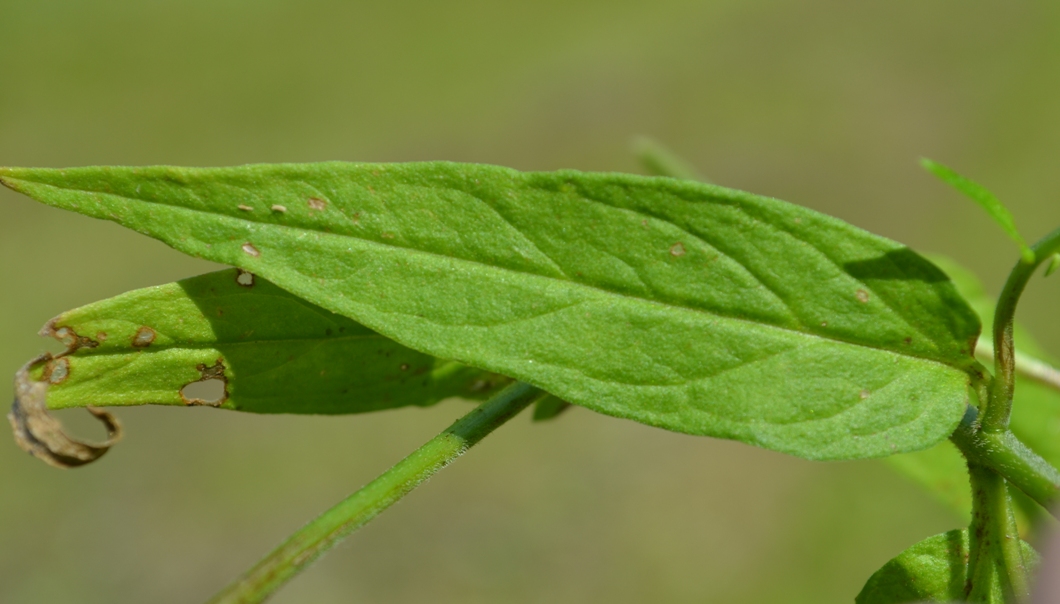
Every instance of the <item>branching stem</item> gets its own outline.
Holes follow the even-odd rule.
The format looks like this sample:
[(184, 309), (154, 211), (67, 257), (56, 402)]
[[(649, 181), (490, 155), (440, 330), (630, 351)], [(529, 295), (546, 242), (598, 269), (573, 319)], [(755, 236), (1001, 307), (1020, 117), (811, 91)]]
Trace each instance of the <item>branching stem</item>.
[(969, 406), (961, 423), (951, 437), (951, 441), (959, 448), (968, 462), (988, 468), (1000, 475), (1046, 509), (1052, 510), (1060, 500), (1060, 472), (1016, 438), (1010, 431), (989, 433), (977, 430), (977, 415), (974, 407)]
[(495, 429), (513, 417), (544, 394), (538, 389), (520, 381), (509, 386), (481, 405), (367, 485), (299, 530), (239, 579), (214, 597), (209, 604), (247, 604), (263, 602), (284, 584), (337, 542), (365, 524), (461, 455)]

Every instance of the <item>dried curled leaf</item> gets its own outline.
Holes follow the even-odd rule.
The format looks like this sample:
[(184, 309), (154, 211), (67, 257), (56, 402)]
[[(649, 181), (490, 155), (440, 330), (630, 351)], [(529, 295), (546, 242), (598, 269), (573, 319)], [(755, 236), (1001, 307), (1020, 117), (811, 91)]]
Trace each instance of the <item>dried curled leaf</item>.
[(36, 365), (52, 360), (52, 355), (45, 354), (27, 363), (17, 372), (15, 383), (15, 399), (8, 417), (14, 432), (16, 443), (25, 451), (54, 467), (69, 468), (88, 464), (105, 454), (122, 437), (122, 426), (116, 418), (102, 409), (87, 407), (88, 411), (106, 426), (108, 437), (104, 443), (93, 444), (80, 441), (67, 435), (58, 420), (50, 414), (45, 403), (49, 382), (33, 380), (30, 376), (30, 370)]

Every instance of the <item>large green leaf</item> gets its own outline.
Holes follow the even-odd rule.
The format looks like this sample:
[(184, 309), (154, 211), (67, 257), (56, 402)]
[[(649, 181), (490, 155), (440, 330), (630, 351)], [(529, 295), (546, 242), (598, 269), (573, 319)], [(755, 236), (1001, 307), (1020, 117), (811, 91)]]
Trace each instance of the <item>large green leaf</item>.
[(448, 397), (483, 398), (503, 382), (492, 374), (408, 349), (351, 320), (297, 298), (261, 278), (231, 269), (161, 286), (137, 290), (59, 315), (43, 331), (75, 349), (72, 353), (50, 361), (41, 371), (49, 382), (48, 403), (52, 409), (86, 405), (205, 404), (260, 413), (356, 413), (409, 405), (428, 405)]
[(264, 165), (219, 169), (153, 168), (0, 169), (0, 182), (46, 203), (117, 222), (162, 240), (185, 253), (244, 268), (311, 302), (351, 318), (411, 348), (527, 381), (577, 405), (671, 430), (728, 438), (815, 459), (864, 458), (924, 448), (948, 436), (963, 415), (979, 322), (942, 273), (906, 247), (805, 208), (720, 187), (672, 179), (574, 172), (524, 173), (498, 167), (440, 162), (413, 164), (358, 164)]
[[(1014, 434), (1025, 444), (1055, 466), (1060, 465), (1060, 391), (1036, 382), (1018, 373), (1010, 426)], [(964, 517), (970, 517), (971, 499), (965, 461), (954, 445), (944, 442), (928, 450), (893, 456), (887, 459), (888, 463), (923, 486), (947, 506)], [(985, 293), (981, 283), (975, 274), (948, 258), (931, 255), (931, 260), (949, 275), (962, 296), (981, 317), (987, 331), (991, 328), (995, 304)], [(1014, 337), (1020, 357), (1055, 363), (1038, 345), (1028, 331), (1017, 322)], [(1017, 491), (1013, 490), (1014, 498), (1019, 505), (1021, 525), (1026, 526), (1028, 521), (1042, 516), (1040, 508)]]
[[(933, 536), (910, 547), (873, 574), (855, 600), (855, 604), (901, 604), (925, 602), (956, 602), (965, 600), (964, 588), (968, 570), (967, 565), (969, 543), (967, 530), (955, 530)], [(1038, 563), (1038, 555), (1026, 542), (1022, 542), (1023, 556), (1034, 568)], [(1005, 600), (998, 580), (986, 604), (1004, 604)]]

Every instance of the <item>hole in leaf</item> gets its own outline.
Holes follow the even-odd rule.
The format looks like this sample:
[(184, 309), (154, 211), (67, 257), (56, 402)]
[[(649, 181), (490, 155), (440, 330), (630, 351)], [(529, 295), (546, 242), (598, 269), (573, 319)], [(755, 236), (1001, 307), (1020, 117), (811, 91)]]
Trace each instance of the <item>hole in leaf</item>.
[(237, 284), (244, 287), (253, 287), (255, 283), (255, 278), (253, 274), (249, 272), (239, 269), (237, 273), (236, 280)]
[(226, 386), (225, 380), (218, 378), (210, 379), (192, 382), (186, 385), (181, 389), (180, 394), (186, 405), (203, 405), (218, 406), (222, 404), (227, 397)]

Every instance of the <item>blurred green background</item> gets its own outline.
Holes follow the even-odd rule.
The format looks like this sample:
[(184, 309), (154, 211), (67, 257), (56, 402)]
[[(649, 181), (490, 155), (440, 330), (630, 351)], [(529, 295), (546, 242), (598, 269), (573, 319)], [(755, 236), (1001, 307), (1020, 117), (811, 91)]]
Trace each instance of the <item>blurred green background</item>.
[[(62, 2), (0, 0), (0, 165), (154, 164), (225, 165), (254, 162), (451, 160), (496, 163), (523, 169), (639, 170), (628, 143), (641, 133), (669, 144), (715, 182), (804, 204), (923, 250), (949, 255), (976, 270), (995, 293), (1018, 254), (985, 214), (916, 167), (920, 155), (946, 162), (987, 185), (1008, 203), (1029, 240), (1060, 224), (1060, 4), (1053, 2), (766, 0), (696, 2), (683, 0), (391, 1), (386, 3), (259, 0)], [(281, 603), (565, 602), (850, 602), (870, 574), (905, 546), (963, 523), (880, 462), (811, 463), (729, 442), (672, 434), (576, 409), (556, 422), (537, 426), (520, 417), (310, 569), (274, 600)], [(74, 471), (56, 471), (0, 443), (0, 603), (182, 603), (202, 601), (297, 527), (402, 457), (469, 408), (455, 401), (435, 407), (340, 418), (250, 416), (205, 409), (122, 409), (128, 438), (98, 464)], [(0, 374), (7, 375), (48, 345), (34, 333), (50, 316), (90, 301), (204, 272), (212, 267), (113, 225), (45, 208), (5, 190), (0, 195)], [(1060, 278), (1033, 282), (1020, 315), (1053, 354), (1060, 354)], [(93, 436), (81, 413), (61, 417)]]

